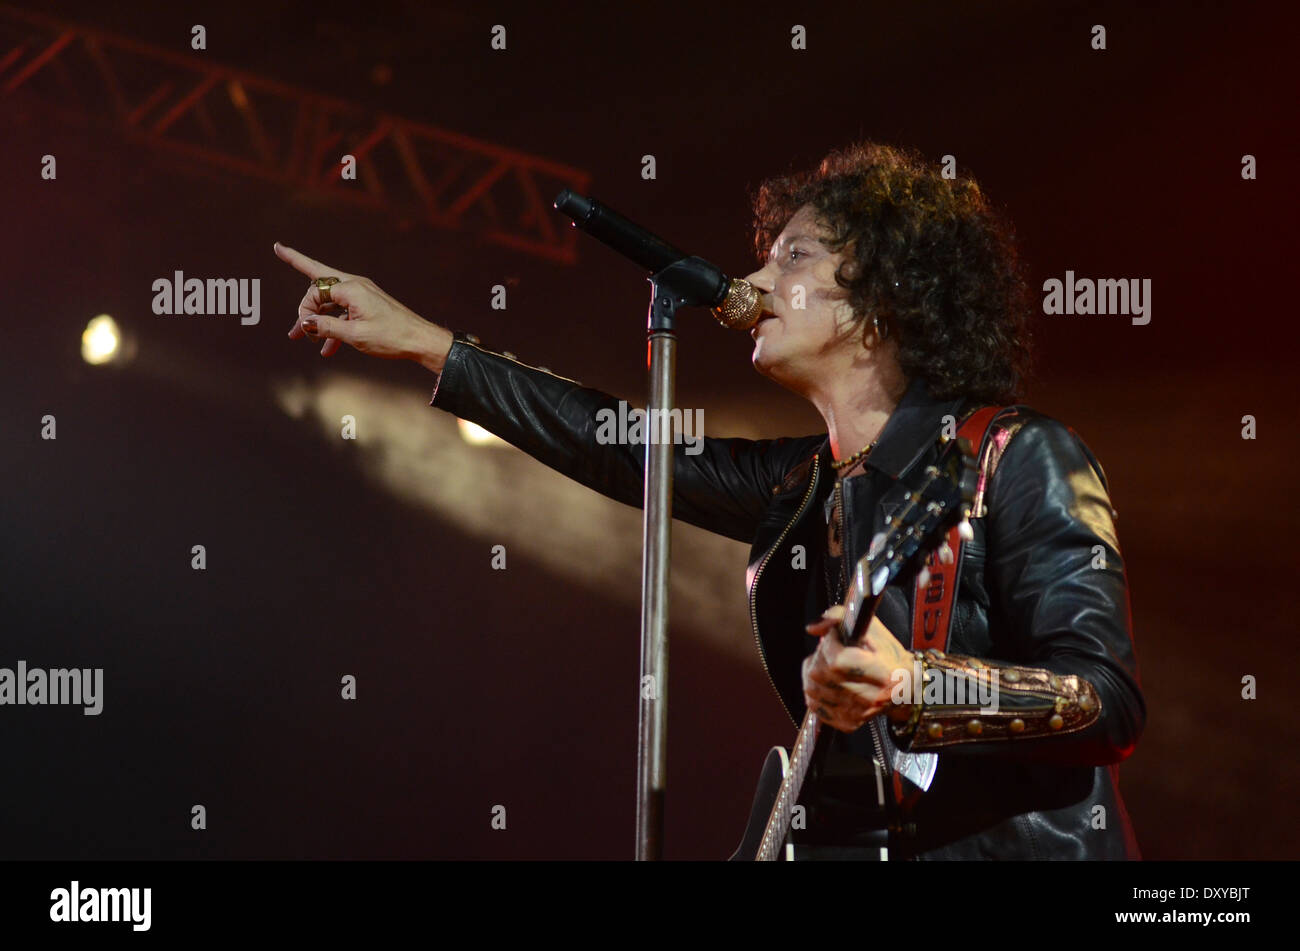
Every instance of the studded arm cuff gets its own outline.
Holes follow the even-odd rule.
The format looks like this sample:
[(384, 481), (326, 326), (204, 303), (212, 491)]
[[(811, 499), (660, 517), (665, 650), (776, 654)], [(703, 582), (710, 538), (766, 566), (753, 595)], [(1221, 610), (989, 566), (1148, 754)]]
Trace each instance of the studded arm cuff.
[(1046, 669), (988, 664), (976, 658), (932, 650), (915, 652), (913, 674), (903, 699), (910, 702), (910, 716), (889, 723), (894, 739), (904, 751), (914, 752), (992, 740), (1014, 740), (1081, 731), (1095, 722), (1101, 714), (1101, 701), (1092, 683), (1076, 675), (1058, 675)]

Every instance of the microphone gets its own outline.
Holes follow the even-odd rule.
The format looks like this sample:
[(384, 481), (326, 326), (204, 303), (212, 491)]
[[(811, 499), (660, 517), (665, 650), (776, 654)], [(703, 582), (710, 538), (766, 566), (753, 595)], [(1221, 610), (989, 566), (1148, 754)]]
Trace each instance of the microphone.
[[(691, 257), (595, 200), (565, 189), (555, 199), (554, 208), (574, 219), (574, 225), (590, 234), (624, 256), (655, 274), (672, 264)], [(702, 267), (706, 301), (716, 319), (730, 330), (749, 330), (762, 315), (761, 292), (746, 280), (730, 278), (713, 264), (694, 258)]]

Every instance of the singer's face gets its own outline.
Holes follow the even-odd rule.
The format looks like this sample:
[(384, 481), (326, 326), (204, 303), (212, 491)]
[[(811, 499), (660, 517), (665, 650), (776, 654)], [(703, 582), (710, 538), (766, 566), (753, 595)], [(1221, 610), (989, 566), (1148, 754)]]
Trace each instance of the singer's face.
[(792, 217), (770, 250), (767, 265), (746, 278), (764, 293), (765, 316), (750, 332), (756, 343), (752, 359), (755, 369), (795, 392), (806, 393), (809, 383), (838, 368), (844, 359), (851, 360), (854, 352), (862, 346), (859, 334), (852, 332), (853, 318), (846, 291), (835, 283), (835, 273), (844, 255), (832, 252), (820, 241), (829, 234), (816, 220), (812, 206), (806, 206)]

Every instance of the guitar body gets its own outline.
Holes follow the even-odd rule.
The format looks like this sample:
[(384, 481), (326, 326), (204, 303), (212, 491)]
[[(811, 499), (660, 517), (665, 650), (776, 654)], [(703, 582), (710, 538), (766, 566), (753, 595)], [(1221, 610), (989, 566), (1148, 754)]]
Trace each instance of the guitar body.
[[(764, 833), (782, 786), (790, 774), (790, 758), (784, 747), (773, 747), (766, 756), (757, 785), (751, 811), (742, 839), (729, 861), (756, 861)], [(867, 835), (859, 835), (860, 842), (852, 848), (820, 847), (792, 843), (788, 836), (776, 853), (777, 861), (792, 861), (834, 859), (871, 860), (888, 861), (888, 831), (881, 829), (870, 842)]]
[[(768, 819), (771, 814), (782, 785), (789, 772), (790, 760), (785, 749), (778, 746), (771, 749), (765, 759), (755, 793), (751, 813), (740, 844), (729, 860), (734, 861), (755, 861)], [(783, 859), (793, 861), (793, 847), (788, 843), (784, 846)]]

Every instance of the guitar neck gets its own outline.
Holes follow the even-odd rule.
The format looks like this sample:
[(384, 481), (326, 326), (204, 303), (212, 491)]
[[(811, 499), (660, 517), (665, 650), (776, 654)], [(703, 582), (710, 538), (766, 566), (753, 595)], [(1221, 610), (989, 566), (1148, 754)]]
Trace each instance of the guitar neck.
[(757, 861), (774, 861), (779, 860), (787, 832), (791, 827), (794, 808), (800, 796), (820, 731), (820, 724), (816, 715), (810, 711), (805, 714), (790, 757), (790, 767), (782, 783), (763, 835), (756, 857)]
[[(791, 752), (789, 769), (783, 780), (760, 844), (756, 858), (760, 861), (778, 861), (793, 820), (793, 812), (801, 794), (821, 730), (820, 722), (815, 713), (807, 711)], [(854, 645), (873, 614), (879, 599), (869, 594), (869, 581), (865, 568), (867, 558), (859, 564), (845, 602), (844, 618), (835, 633), (824, 636), (837, 636), (845, 646)], [(878, 743), (874, 721), (871, 726), (878, 755), (883, 755)]]

